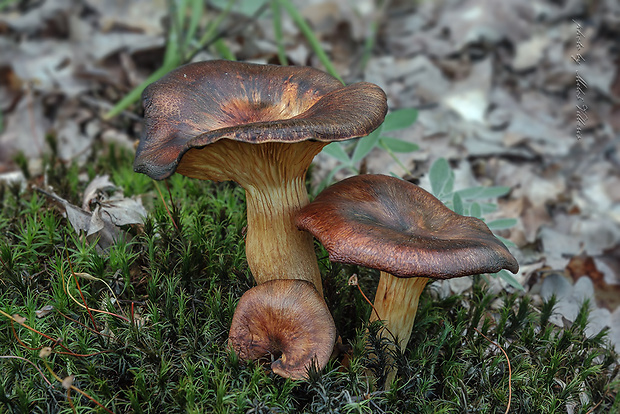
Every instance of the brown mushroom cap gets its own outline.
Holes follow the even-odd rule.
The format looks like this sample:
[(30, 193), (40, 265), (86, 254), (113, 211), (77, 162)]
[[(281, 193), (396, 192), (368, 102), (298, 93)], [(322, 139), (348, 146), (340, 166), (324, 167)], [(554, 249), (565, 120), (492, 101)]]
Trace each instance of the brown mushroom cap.
[(313, 282), (322, 293), (321, 279), (311, 235), (300, 231), (294, 226), (294, 214), (309, 201), (304, 181), (306, 172), (316, 154), (331, 141), (338, 141), (366, 135), (383, 123), (387, 107), (385, 94), (377, 85), (362, 83), (345, 86), (333, 77), (317, 69), (306, 67), (286, 67), (226, 61), (207, 61), (182, 66), (147, 87), (142, 95), (145, 112), (144, 128), (134, 163), (134, 170), (162, 180), (175, 172), (197, 179), (238, 182), (246, 191), (247, 219), (246, 255), (252, 274), (259, 284), (269, 280), (293, 277)]
[(187, 150), (202, 148), (223, 139), (257, 144), (270, 142), (291, 143), (309, 140), (324, 142), (339, 141), (366, 135), (378, 127), (383, 121), (387, 108), (385, 93), (377, 85), (362, 82), (346, 86), (329, 74), (310, 67), (277, 66), (218, 60), (189, 64), (175, 69), (145, 89), (142, 96), (145, 113), (145, 123), (134, 164), (135, 171), (146, 174), (155, 179), (163, 179), (174, 173)]
[(296, 218), (296, 226), (313, 234), (326, 248), (332, 261), (359, 265), (380, 270), (399, 277), (425, 277), (441, 279), (484, 273), (493, 273), (505, 268), (514, 273), (518, 272), (518, 263), (501, 241), (497, 239), (484, 223), (477, 218), (458, 215), (431, 194), (412, 183), (390, 176), (369, 174), (351, 177), (335, 184), (323, 191), (313, 202), (301, 209)]
[(325, 302), (310, 282), (292, 279), (273, 280), (260, 284), (244, 293), (240, 300), (232, 320), (229, 336), (229, 344), (243, 360), (255, 360), (269, 355), (278, 357), (271, 365), (272, 370), (277, 374), (286, 378), (299, 379), (307, 378), (307, 370), (314, 362), (320, 368), (325, 367), (331, 355), (336, 337), (336, 330), (334, 322)]

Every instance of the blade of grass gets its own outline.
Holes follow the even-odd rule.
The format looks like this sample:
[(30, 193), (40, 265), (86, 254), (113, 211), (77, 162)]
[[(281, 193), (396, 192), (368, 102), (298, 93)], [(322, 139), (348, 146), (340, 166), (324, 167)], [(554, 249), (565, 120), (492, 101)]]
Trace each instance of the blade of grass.
[(236, 60), (236, 57), (228, 47), (225, 42), (223, 38), (219, 38), (214, 42), (214, 46), (220, 56), (228, 60)]
[(277, 46), (277, 52), (279, 61), (281, 65), (286, 66), (288, 65), (288, 60), (286, 54), (283, 36), (282, 29), (281, 15), (280, 8), (279, 0), (271, 0), (271, 7), (273, 19), (274, 34)]
[(307, 40), (311, 48), (315, 53), (329, 74), (340, 80), (343, 84), (344, 82), (335, 69), (331, 61), (321, 46), (319, 41), (313, 31), (300, 13), (290, 0), (278, 0), (280, 5), (284, 8)]
[(198, 43), (200, 45), (186, 57), (186, 61), (190, 61), (201, 51), (207, 48), (217, 40), (227, 34), (227, 30), (218, 30), (224, 19), (231, 13), (235, 0), (229, 0), (225, 7), (209, 25), (207, 29)]

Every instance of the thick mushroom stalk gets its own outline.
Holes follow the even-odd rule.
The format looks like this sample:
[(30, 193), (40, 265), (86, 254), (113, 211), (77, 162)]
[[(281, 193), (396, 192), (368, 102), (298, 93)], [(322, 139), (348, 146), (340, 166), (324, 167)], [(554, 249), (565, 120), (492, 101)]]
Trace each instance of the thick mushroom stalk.
[(363, 82), (344, 86), (335, 78), (319, 70), (307, 67), (285, 67), (225, 61), (197, 62), (180, 67), (146, 88), (143, 94), (145, 125), (134, 163), (134, 170), (162, 180), (175, 172), (194, 178), (218, 181), (233, 180), (246, 190), (248, 225), (246, 243), (246, 254), (251, 271), (259, 284), (268, 280), (293, 277), (312, 282), (322, 292), (321, 280), (311, 237), (297, 230), (294, 224), (294, 214), (309, 201), (304, 183), (306, 172), (315, 155), (328, 143), (367, 135), (383, 122), (387, 107), (385, 94), (378, 86)]
[[(428, 192), (409, 182), (385, 175), (360, 175), (346, 179), (327, 188), (311, 203), (300, 210), (296, 220), (298, 228), (311, 232), (324, 245), (332, 261), (358, 265), (379, 270), (381, 274), (374, 305), (386, 328), (397, 341), (400, 348), (404, 350), (411, 334), (419, 297), (428, 279), (445, 279), (482, 273), (493, 273), (505, 268), (513, 272), (518, 271), (518, 263), (501, 241), (497, 239), (481, 220), (456, 214)], [(378, 318), (373, 311), (373, 321)]]
[(427, 283), (431, 279), (424, 277), (398, 278), (386, 272), (380, 272), (380, 278), (373, 304), (374, 308), (369, 320), (371, 322), (379, 320), (383, 320), (388, 333), (402, 351), (405, 349), (411, 335), (418, 307), (420, 297)]
[(285, 378), (305, 379), (309, 368), (314, 364), (320, 369), (325, 367), (331, 355), (336, 337), (336, 328), (330, 313), (324, 301), (312, 284), (302, 280), (283, 279), (266, 282), (247, 291), (241, 298), (234, 315), (229, 334), (229, 344), (243, 360), (254, 360), (269, 356), (276, 359), (270, 364), (273, 372)]

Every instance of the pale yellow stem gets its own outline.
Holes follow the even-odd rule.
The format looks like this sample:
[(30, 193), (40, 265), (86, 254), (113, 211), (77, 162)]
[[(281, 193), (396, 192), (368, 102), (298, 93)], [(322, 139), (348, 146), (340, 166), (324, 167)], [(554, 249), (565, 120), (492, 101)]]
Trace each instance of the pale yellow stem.
[[(374, 302), (374, 309), (370, 318), (370, 323), (382, 319), (384, 326), (380, 333), (383, 337), (387, 337), (396, 342), (401, 351), (404, 351), (410, 338), (412, 331), (419, 302), (419, 298), (429, 279), (424, 277), (400, 278), (382, 271)], [(393, 367), (388, 370), (385, 386), (388, 390), (396, 374), (396, 369)]]
[(384, 326), (389, 332), (384, 331), (384, 335), (392, 335), (401, 350), (405, 349), (410, 338), (418, 306), (420, 296), (429, 279), (424, 277), (402, 278), (397, 277), (385, 272), (381, 272), (380, 279), (375, 298), (374, 303), (375, 310), (370, 317), (371, 322), (378, 320), (377, 313), (384, 322)]
[(309, 202), (305, 182), (306, 172), (313, 158), (327, 144), (311, 141), (296, 143), (275, 143), (253, 144), (224, 139), (200, 149), (190, 149), (183, 157), (176, 171), (190, 177), (218, 181), (234, 180), (246, 190), (247, 216), (246, 254), (249, 266), (255, 279), (258, 284), (275, 279), (298, 279), (312, 282), (322, 297), (322, 284), (311, 234), (296, 229), (294, 218), (297, 211)]
[(248, 228), (246, 238), (246, 253), (249, 266), (258, 284), (275, 279), (297, 279), (309, 281), (313, 284), (322, 296), (322, 284), (311, 234), (297, 229), (294, 223), (294, 218), (297, 211), (309, 202), (303, 178), (299, 178), (279, 187), (273, 187), (258, 189), (251, 187), (246, 187), (246, 195)]

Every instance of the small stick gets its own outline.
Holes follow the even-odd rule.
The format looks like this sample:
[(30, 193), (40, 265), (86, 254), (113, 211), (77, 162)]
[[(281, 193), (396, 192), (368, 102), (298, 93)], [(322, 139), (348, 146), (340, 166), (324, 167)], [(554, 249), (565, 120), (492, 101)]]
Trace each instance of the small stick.
[(364, 293), (359, 285), (358, 280), (357, 274), (353, 274), (348, 280), (348, 284), (351, 285), (357, 286), (358, 289), (361, 294), (367, 303), (369, 303), (373, 310), (377, 316), (378, 320), (382, 320), (379, 314), (374, 305), (367, 297)]

